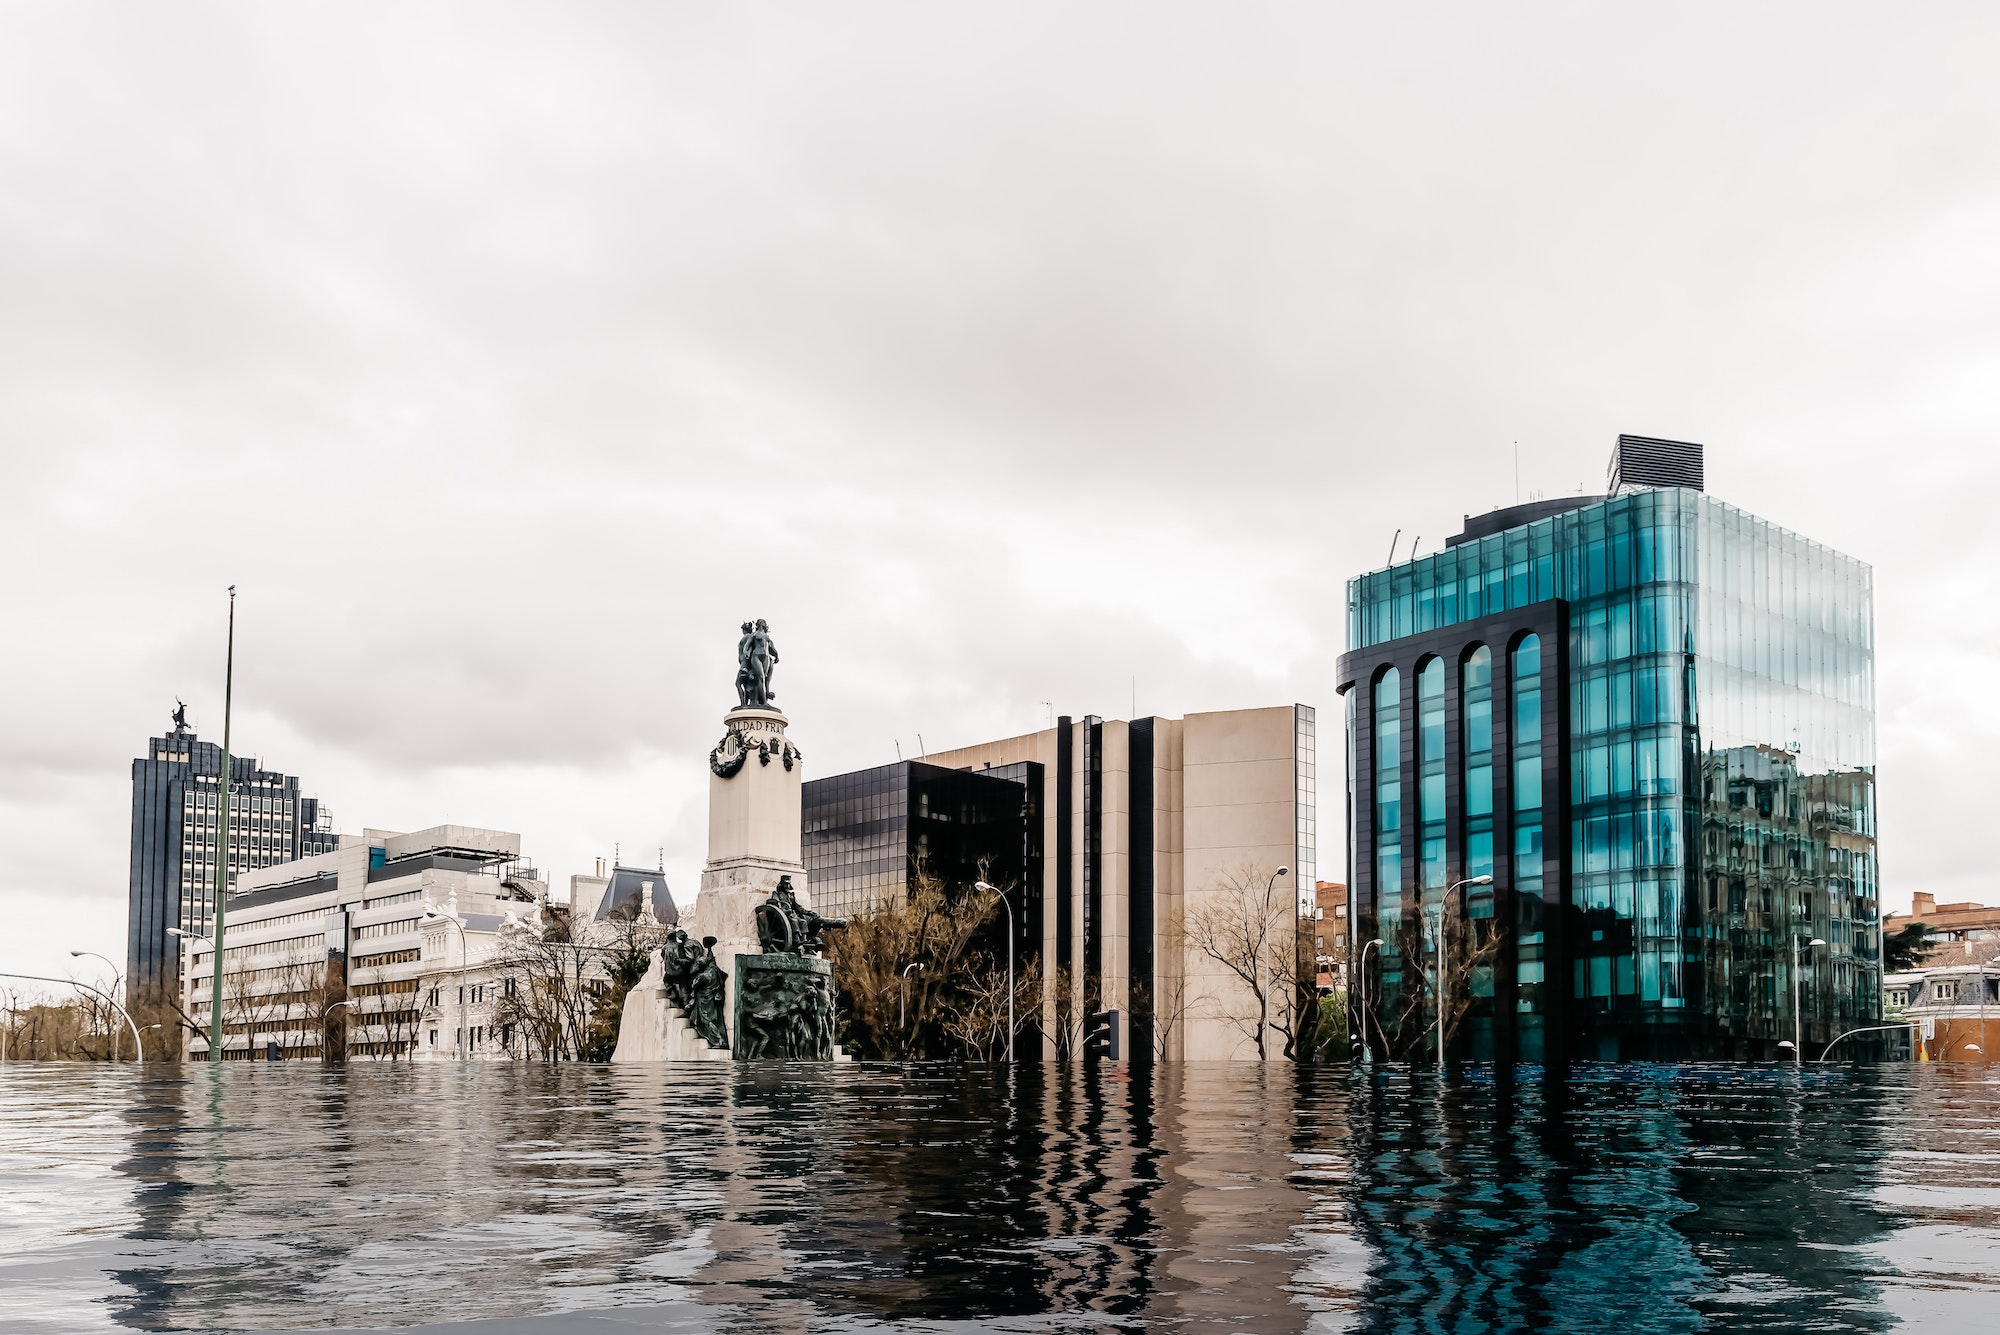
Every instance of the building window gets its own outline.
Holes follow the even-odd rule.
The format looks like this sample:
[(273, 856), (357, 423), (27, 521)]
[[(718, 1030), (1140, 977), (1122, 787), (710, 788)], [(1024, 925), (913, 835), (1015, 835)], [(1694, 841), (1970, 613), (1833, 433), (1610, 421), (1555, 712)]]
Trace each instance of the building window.
[(1510, 730), (1512, 830), (1513, 837), (1512, 880), (1518, 908), (1517, 937), (1517, 976), (1520, 1012), (1540, 1015), (1544, 1006), (1545, 959), (1542, 776), (1542, 702), (1539, 637), (1531, 633), (1517, 642), (1510, 656), (1512, 718)]
[(1955, 980), (1934, 980), (1931, 985), (1933, 1001), (1940, 1003), (1955, 1002), (1959, 996), (1959, 983)]
[(1419, 810), (1423, 884), (1425, 890), (1442, 890), (1446, 883), (1444, 668), (1442, 660), (1434, 657), (1418, 669)]
[(1376, 856), (1377, 916), (1393, 921), (1400, 916), (1401, 864), (1400, 706), (1398, 670), (1391, 668), (1383, 673), (1374, 686), (1375, 800), (1377, 845)]
[(1466, 660), (1462, 669), (1463, 689), (1465, 851), (1466, 875), (1470, 879), (1494, 874), (1492, 653), (1486, 646), (1479, 646)]

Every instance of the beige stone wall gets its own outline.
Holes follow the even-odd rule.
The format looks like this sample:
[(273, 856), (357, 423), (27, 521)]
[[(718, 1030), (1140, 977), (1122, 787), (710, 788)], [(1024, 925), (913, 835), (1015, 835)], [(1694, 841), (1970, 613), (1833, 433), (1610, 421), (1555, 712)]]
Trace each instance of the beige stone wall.
[[(1192, 1060), (1246, 1060), (1255, 1058), (1254, 1038), (1244, 1023), (1256, 1010), (1250, 989), (1189, 947), (1184, 934), (1189, 915), (1215, 903), (1218, 883), (1244, 871), (1261, 878), (1296, 859), (1296, 714), (1292, 705), (1155, 719), (1152, 775), (1156, 1012), (1180, 1012), (1166, 1028), (1162, 1057)], [(1104, 1004), (1129, 1017), (1131, 1009), (1131, 736), (1128, 722), (1107, 719), (1103, 725), (1101, 846)], [(1050, 730), (926, 755), (926, 762), (966, 770), (1033, 760), (1045, 766), (1043, 960), (1056, 959), (1058, 833), (1056, 731)], [(1081, 800), (1085, 759), (1081, 722), (1073, 723), (1071, 790), (1080, 797), (1072, 820), (1070, 928), (1081, 970), (1087, 833)], [(1277, 886), (1280, 905), (1294, 904), (1298, 889), (1287, 876)], [(1266, 1032), (1267, 1057), (1277, 1058), (1283, 1042), (1274, 1030)], [(1053, 995), (1045, 1003), (1045, 1023), (1053, 1023)]]
[[(1184, 843), (1180, 872), (1183, 911), (1194, 916), (1219, 902), (1219, 886), (1230, 877), (1249, 873), (1261, 884), (1273, 871), (1294, 861), (1297, 832), (1294, 708), (1279, 707), (1189, 715), (1183, 723)], [(1188, 1060), (1249, 1060), (1255, 1057), (1254, 1029), (1242, 1024), (1257, 1011), (1249, 988), (1222, 967), (1190, 950), (1187, 962), (1187, 1006), (1183, 1055)], [(1297, 898), (1288, 876), (1278, 881), (1279, 904), (1291, 906)], [(1283, 1040), (1274, 1032), (1266, 1032), (1267, 1058), (1279, 1055)]]
[[(1055, 916), (1056, 860), (1060, 815), (1054, 800), (1056, 780), (1057, 730), (1051, 728), (1028, 734), (920, 756), (923, 763), (968, 770), (1026, 762), (1038, 763), (1044, 767), (1045, 792), (1041, 808), (1042, 829), (1044, 910), (1042, 926), (1041, 959), (1048, 964), (1056, 958), (1057, 925)], [(1048, 990), (1048, 971), (1044, 974), (1043, 1026), (1049, 1030), (1054, 1024), (1053, 993)], [(1015, 912), (1022, 912), (1022, 901), (1018, 895), (1012, 900)]]

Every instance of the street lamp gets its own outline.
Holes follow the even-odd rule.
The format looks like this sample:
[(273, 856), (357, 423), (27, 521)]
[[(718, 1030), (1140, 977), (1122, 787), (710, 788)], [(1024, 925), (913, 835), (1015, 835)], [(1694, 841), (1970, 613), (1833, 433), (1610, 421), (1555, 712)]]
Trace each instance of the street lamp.
[(1008, 928), (1007, 932), (1008, 1022), (1007, 1045), (1007, 1058), (1011, 1068), (1014, 1061), (1015, 999), (1014, 928), (1011, 907), (1003, 891), (982, 880), (975, 883), (975, 888), (994, 895), (1006, 911)]
[(455, 914), (446, 914), (434, 908), (426, 907), (423, 916), (427, 919), (438, 919), (449, 923), (457, 929), (461, 948), (459, 979), (459, 1023), (455, 1040), (455, 1051), (459, 1060), (464, 1060), (465, 1022), (466, 1018), (464, 996), (464, 974), (467, 963), (467, 946), (463, 924)]
[(1441, 896), (1435, 911), (1438, 958), (1438, 1057), (1441, 1079), (1444, 1071), (1446, 1055), (1446, 1000), (1447, 972), (1444, 929), (1445, 909), (1451, 894), (1470, 885), (1491, 885), (1494, 878), (1489, 874), (1461, 880), (1448, 887)]
[(907, 1031), (907, 988), (909, 975), (913, 971), (920, 971), (924, 965), (919, 961), (906, 966), (901, 972), (901, 985), (899, 989), (899, 1031)]
[[(1262, 980), (1264, 950), (1260, 950), (1254, 969), (1254, 981), (1260, 1010), (1257, 1037), (1258, 1060), (1263, 1060), (1265, 1053), (1264, 1029), (1266, 1028), (1269, 1008)], [(1266, 897), (1264, 902), (1267, 926), (1268, 922), (1268, 911), (1276, 879), (1288, 875), (1290, 870), (1288, 866), (1280, 865), (1267, 881)], [(1296, 940), (1293, 949), (1296, 954)]]
[[(1369, 1002), (1367, 995), (1367, 962), (1368, 952), (1382, 947), (1384, 943), (1380, 937), (1371, 940), (1365, 944), (1361, 953), (1358, 966), (1358, 978), (1361, 994), (1361, 1017), (1363, 1033), (1364, 1054), (1371, 1053), (1367, 1037), (1367, 1025), (1370, 1017)], [(1378, 1021), (1377, 1029), (1380, 1033)]]
[[(1789, 1045), (1792, 1049), (1795, 1062), (1802, 1061), (1802, 1023), (1800, 995), (1799, 956), (1800, 949), (1797, 935), (1794, 931), (1791, 935), (1792, 947), (1792, 964), (1794, 1024), (1794, 1039)], [(1807, 944), (1807, 949), (1824, 947), (1828, 944), (1824, 939), (1812, 938)]]
[(126, 1022), (134, 1036), (137, 1060), (144, 1062), (143, 1044), (140, 1038), (140, 1032), (128, 1011), (107, 994), (77, 979), (35, 975), (28, 975), (8, 972), (0, 974), (1, 978), (63, 984), (90, 992), (100, 998)]
[[(96, 958), (105, 963), (112, 971), (114, 979), (111, 994), (115, 997), (119, 991), (123, 980), (118, 968), (111, 960), (95, 951), (71, 950), (70, 954), (74, 959), (86, 956)], [(113, 1027), (114, 1045), (113, 1059), (115, 1063), (119, 1058), (119, 1047), (120, 1033), (114, 1023)]]

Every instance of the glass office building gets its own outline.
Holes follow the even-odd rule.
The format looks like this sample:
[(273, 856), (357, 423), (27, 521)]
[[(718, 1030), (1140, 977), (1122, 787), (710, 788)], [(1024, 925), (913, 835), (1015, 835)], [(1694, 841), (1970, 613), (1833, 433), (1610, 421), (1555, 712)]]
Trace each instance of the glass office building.
[(1492, 1060), (1783, 1056), (1797, 1026), (1809, 1057), (1838, 1033), (1879, 1016), (1880, 938), (1875, 856), (1872, 574), (1868, 566), (1684, 485), (1524, 505), (1473, 518), (1444, 551), (1354, 579), (1348, 585), (1349, 646), (1339, 668), (1348, 730), (1350, 909), (1355, 957), (1368, 956), (1353, 999), (1371, 1049), (1400, 1056), (1436, 1051), (1440, 951), (1447, 1036), (1455, 1055)]
[[(805, 782), (802, 797), (802, 852), (814, 907), (825, 916), (852, 916), (906, 896), (920, 865), (956, 894), (982, 879), (1005, 887), (1024, 881), (1039, 852), (1041, 765), (1029, 762), (968, 772), (911, 760)], [(1027, 900), (1038, 906), (1039, 894), (1030, 893)]]

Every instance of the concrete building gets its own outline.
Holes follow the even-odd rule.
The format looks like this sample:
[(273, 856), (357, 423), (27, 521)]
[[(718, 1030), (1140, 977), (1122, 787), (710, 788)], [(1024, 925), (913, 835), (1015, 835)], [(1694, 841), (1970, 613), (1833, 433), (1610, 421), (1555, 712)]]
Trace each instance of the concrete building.
[[(1881, 937), (1875, 851), (1872, 573), (1867, 565), (1706, 495), (1699, 446), (1622, 436), (1612, 462), (1613, 494), (1534, 502), (1472, 517), (1443, 550), (1353, 579), (1348, 586), (1349, 644), (1337, 680), (1347, 711), (1352, 944), (1381, 939), (1365, 988), (1372, 1050), (1424, 1057), (1436, 1032), (1437, 921), (1474, 960), (1454, 995), (1467, 1005), (1456, 1050), (1475, 1060), (1774, 1058), (1794, 1034), (1793, 995), (1801, 997), (1807, 1051), (1879, 1013)], [(1795, 942), (1804, 986), (1793, 987)]]
[[(227, 906), (224, 980), (225, 1060), (318, 1059), (335, 1043), (347, 1060), (506, 1059), (520, 1055), (501, 996), (508, 983), (495, 968), (496, 951), (505, 932), (536, 930), (552, 907), (539, 872), (521, 858), (518, 834), (448, 824), (408, 834), (374, 830), (342, 838), (334, 851), (243, 873)], [(184, 1034), (184, 1056), (206, 1060), (214, 952), (207, 936), (183, 936), (181, 1009), (194, 1028)], [(584, 986), (594, 966), (586, 952), (577, 965)]]
[[(1190, 943), (1189, 926), (1198, 917), (1264, 894), (1279, 866), (1286, 867), (1267, 926), (1273, 941), (1290, 941), (1301, 911), (1299, 886), (1313, 887), (1316, 862), (1316, 750), (1314, 710), (1302, 705), (1126, 720), (1063, 716), (1036, 733), (926, 754), (915, 776), (955, 769), (1019, 786), (1032, 825), (1023, 833), (1026, 866), (1011, 898), (1020, 959), (1039, 958), (1051, 990), (1043, 1012), (1045, 1030), (1058, 1024), (1054, 979), (1070, 980), (1072, 1024), (1088, 1010), (1117, 1010), (1123, 1019), (1122, 1051), (1171, 1059), (1244, 1059), (1256, 1056), (1257, 1005), (1243, 981)], [(870, 822), (891, 821), (881, 870), (893, 886), (905, 872), (907, 851), (919, 836), (941, 837), (957, 806), (918, 812), (858, 808), (843, 818), (830, 800), (806, 840), (826, 849), (870, 837)], [(1267, 1057), (1283, 1050), (1274, 1026), (1264, 1033)], [(836, 776), (825, 791), (831, 794), (852, 776)]]
[(1316, 990), (1323, 994), (1346, 991), (1348, 971), (1348, 888), (1344, 883), (1320, 881), (1315, 884), (1313, 916)]
[(1883, 920), (1884, 937), (1893, 937), (1915, 923), (1921, 923), (1928, 929), (1926, 940), (1935, 944), (1925, 953), (1925, 962), (1942, 964), (1955, 959), (1989, 961), (2000, 957), (2000, 908), (1972, 902), (1961, 902), (1938, 905), (1931, 892), (1917, 892), (1912, 895), (1913, 906), (1910, 914), (1889, 914)]
[[(215, 888), (221, 784), (221, 747), (199, 739), (184, 723), (150, 741), (145, 755), (133, 761), (126, 978), (133, 1008), (163, 1023), (172, 1013), (161, 1008), (179, 992), (180, 949), (172, 932), (206, 932)], [(252, 756), (231, 757), (230, 875), (234, 876), (329, 851), (335, 846), (330, 813), (313, 798), (303, 795), (299, 778), (268, 770)]]

